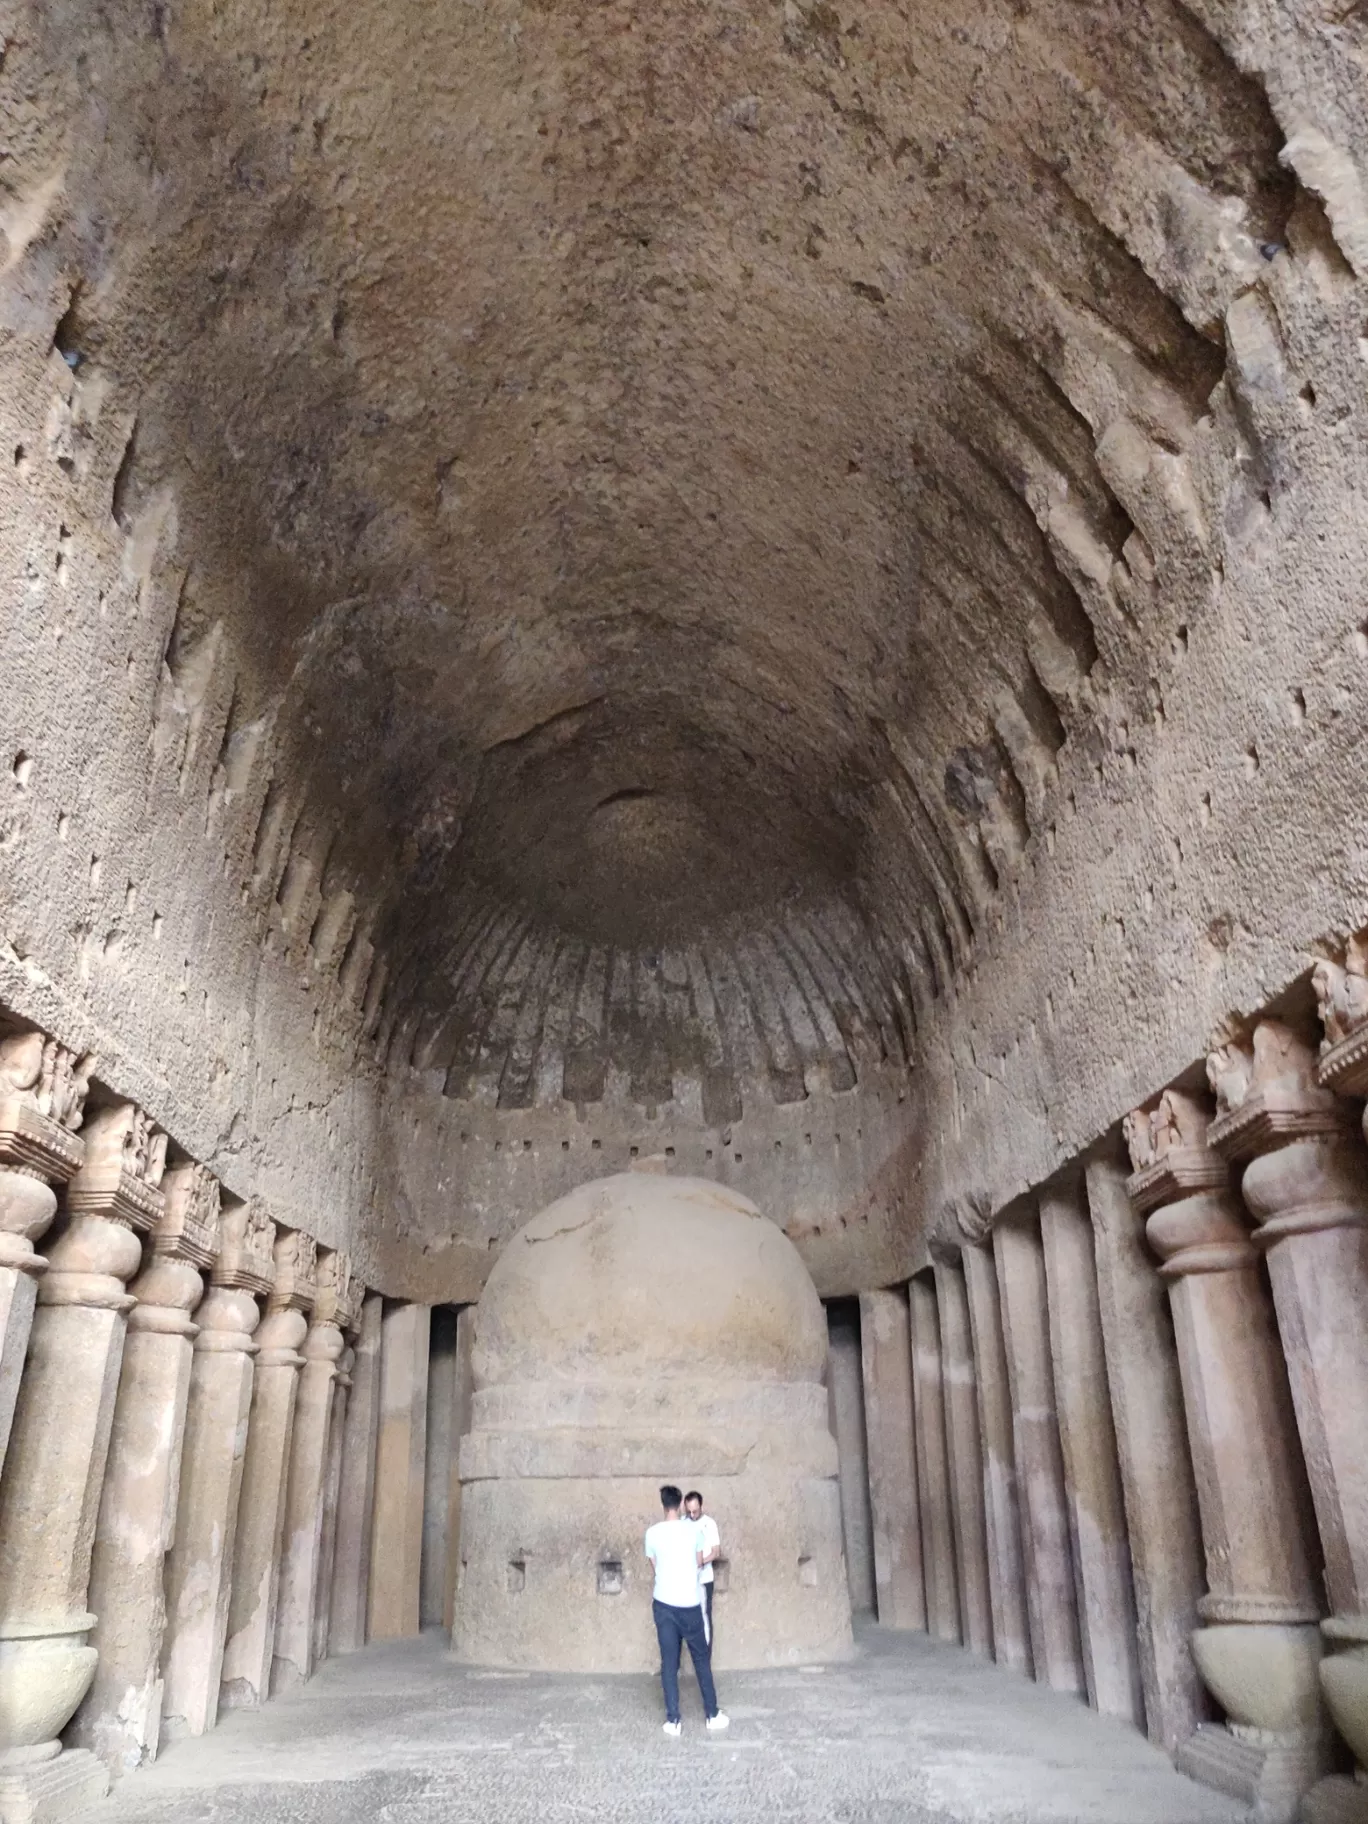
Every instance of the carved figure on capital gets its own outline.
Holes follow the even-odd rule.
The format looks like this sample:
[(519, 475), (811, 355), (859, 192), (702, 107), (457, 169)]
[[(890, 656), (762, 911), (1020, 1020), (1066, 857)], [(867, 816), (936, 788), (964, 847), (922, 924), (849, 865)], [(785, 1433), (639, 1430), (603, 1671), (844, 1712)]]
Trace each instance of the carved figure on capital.
[[(343, 1330), (352, 1320), (353, 1293), (353, 1276), (350, 1257), (344, 1250), (318, 1249), (316, 1260), (316, 1294), (312, 1316), (316, 1323), (331, 1323)], [(359, 1298), (356, 1302), (356, 1311), (359, 1316)]]
[(1127, 1189), (1138, 1210), (1143, 1214), (1160, 1204), (1226, 1184), (1226, 1166), (1206, 1143), (1211, 1116), (1205, 1099), (1195, 1093), (1169, 1087), (1154, 1102), (1132, 1111), (1121, 1123), (1134, 1170)]
[(1210, 1129), (1210, 1143), (1231, 1160), (1245, 1158), (1297, 1137), (1332, 1133), (1345, 1124), (1346, 1113), (1319, 1081), (1316, 1055), (1312, 1044), (1281, 1020), (1259, 1020), (1248, 1041), (1217, 1044), (1207, 1059), (1208, 1076), (1217, 1097), (1218, 1114)]
[(274, 1281), (275, 1226), (269, 1214), (259, 1202), (230, 1202), (221, 1208), (218, 1252), (210, 1273), (211, 1284), (242, 1289), (261, 1295), (270, 1294)]
[(85, 1123), (86, 1156), (67, 1193), (67, 1207), (74, 1213), (104, 1216), (140, 1231), (152, 1230), (165, 1212), (160, 1188), (165, 1169), (167, 1136), (155, 1127), (142, 1109), (130, 1102), (122, 1101), (97, 1109)]
[(169, 1167), (163, 1178), (164, 1213), (153, 1235), (153, 1247), (156, 1252), (174, 1254), (200, 1267), (209, 1267), (218, 1251), (220, 1235), (220, 1194), (218, 1181), (204, 1166), (196, 1162), (186, 1162)]
[(317, 1242), (303, 1230), (281, 1228), (277, 1234), (274, 1250), (274, 1280), (267, 1308), (272, 1311), (296, 1310), (306, 1311), (313, 1305), (318, 1293), (317, 1264)]
[(81, 1124), (86, 1096), (97, 1060), (94, 1054), (78, 1055), (40, 1031), (30, 1031), (0, 1039), (0, 1102), (16, 1097), (30, 1108), (68, 1131), (75, 1131)]
[(1320, 1048), (1318, 1081), (1341, 1095), (1368, 1096), (1368, 938), (1360, 934), (1348, 940), (1342, 965), (1328, 958), (1319, 958), (1312, 971), (1312, 983), (1325, 1036)]

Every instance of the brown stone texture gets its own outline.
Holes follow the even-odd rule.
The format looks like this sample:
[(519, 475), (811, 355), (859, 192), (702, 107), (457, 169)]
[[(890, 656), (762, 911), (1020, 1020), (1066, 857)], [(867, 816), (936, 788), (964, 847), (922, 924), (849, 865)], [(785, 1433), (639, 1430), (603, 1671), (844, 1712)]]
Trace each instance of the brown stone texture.
[(904, 1291), (889, 1289), (860, 1294), (860, 1326), (877, 1617), (884, 1626), (925, 1629), (927, 1622), (918, 1490), (908, 1304)]
[(937, 1261), (934, 1270), (938, 1310), (955, 1554), (963, 1643), (985, 1657), (993, 1653), (993, 1626), (985, 1490), (985, 1472), (968, 1292), (962, 1263)]
[(335, 1547), (328, 1641), (330, 1653), (350, 1652), (366, 1644), (377, 1450), (380, 1415), (380, 1385), (383, 1301), (379, 1294), (369, 1294), (362, 1305), (342, 1442), (337, 1538)]
[(1029, 1673), (1033, 1668), (1022, 1540), (1021, 1494), (1017, 1475), (1010, 1374), (1005, 1347), (999, 1287), (993, 1248), (989, 1245), (965, 1247), (962, 1258), (969, 1304), (983, 1459), (984, 1496), (994, 1657), (1001, 1666)]
[[(331, 6), (320, 0), (12, 0), (0, 48), (0, 1824), (58, 1824), (116, 1770), (308, 1676), (320, 1657), (448, 1621), (488, 1669), (547, 1655), (640, 1666), (638, 1526), (658, 1478), (696, 1479), (724, 1527), (718, 1663), (757, 1659), (765, 1600), (787, 1652), (845, 1649), (850, 1600), (1129, 1719), (1269, 1823), (1325, 1824), (1368, 1808), (1368, 934), (1368, 8), (1357, 0), (957, 0)], [(678, 1234), (589, 1270), (577, 1231), (530, 1240), (540, 1213), (633, 1179), (641, 1206), (714, 1197), (742, 1227), (675, 1267)], [(631, 1355), (670, 1271), (690, 1375)], [(214, 1184), (224, 1233), (198, 1251), (186, 1186)], [(567, 1315), (531, 1263), (555, 1257), (582, 1294)], [(327, 1307), (343, 1259), (370, 1297)], [(734, 1236), (766, 1237), (768, 1280)]]
[(876, 1610), (873, 1539), (871, 1521), (868, 1449), (862, 1369), (859, 1305), (856, 1300), (841, 1300), (827, 1305), (828, 1351), (827, 1375), (829, 1428), (837, 1441), (843, 1540), (852, 1611), (858, 1615)]
[(1205, 1717), (1208, 1707), (1188, 1644), (1203, 1586), (1201, 1535), (1172, 1323), (1165, 1286), (1144, 1243), (1143, 1220), (1126, 1195), (1124, 1163), (1106, 1155), (1087, 1163), (1086, 1189), (1093, 1230), (1100, 1313), (1126, 1511), (1137, 1612), (1139, 1660), (1149, 1737), (1173, 1751)]
[(1091, 1226), (1082, 1182), (1076, 1179), (1052, 1186), (1039, 1197), (1039, 1213), (1047, 1284), (1054, 1385), (1064, 1470), (1081, 1647), (1088, 1698), (1093, 1707), (1142, 1727), (1145, 1720), (1140, 1675), (1131, 1556), (1108, 1378)]
[(940, 1328), (935, 1287), (928, 1275), (912, 1279), (908, 1287), (919, 1505), (928, 1630), (940, 1639), (958, 1643), (961, 1637), (949, 1462), (947, 1446)]
[(425, 1473), (430, 1314), (426, 1306), (401, 1303), (385, 1307), (382, 1322), (378, 1398), (379, 1413), (368, 1585), (368, 1637), (382, 1639), (416, 1635), (420, 1630), (420, 1595)]
[(1058, 1691), (1082, 1692), (1085, 1688), (1067, 1495), (1051, 1354), (1045, 1258), (1034, 1211), (996, 1229), (993, 1237), (1011, 1401), (1026, 1596), (1034, 1676)]

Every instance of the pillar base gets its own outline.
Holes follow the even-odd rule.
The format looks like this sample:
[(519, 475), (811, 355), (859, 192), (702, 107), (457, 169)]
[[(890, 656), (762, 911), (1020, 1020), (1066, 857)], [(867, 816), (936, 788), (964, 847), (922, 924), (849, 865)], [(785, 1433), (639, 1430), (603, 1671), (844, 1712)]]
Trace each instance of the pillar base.
[(1336, 1775), (1320, 1781), (1305, 1798), (1299, 1816), (1299, 1824), (1368, 1824), (1368, 1778), (1360, 1774), (1352, 1777)]
[(0, 1824), (65, 1824), (78, 1812), (105, 1797), (110, 1789), (107, 1768), (91, 1751), (79, 1750), (66, 1750), (49, 1760), (0, 1768)]
[(1201, 1725), (1178, 1749), (1175, 1759), (1178, 1770), (1189, 1777), (1250, 1805), (1253, 1824), (1294, 1824), (1302, 1797), (1333, 1765), (1334, 1751), (1329, 1736), (1317, 1730), (1273, 1731), (1214, 1723)]

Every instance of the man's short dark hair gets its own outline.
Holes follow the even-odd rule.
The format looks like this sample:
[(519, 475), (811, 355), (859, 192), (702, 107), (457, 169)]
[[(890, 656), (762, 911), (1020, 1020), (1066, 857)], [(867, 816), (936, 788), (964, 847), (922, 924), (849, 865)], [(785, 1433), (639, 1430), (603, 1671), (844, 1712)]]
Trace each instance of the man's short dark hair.
[(660, 1497), (664, 1510), (679, 1509), (682, 1504), (681, 1490), (676, 1485), (665, 1485), (660, 1488)]
[(697, 1500), (702, 1507), (703, 1502), (703, 1498), (701, 1494), (698, 1490), (690, 1490), (684, 1497), (685, 1503)]

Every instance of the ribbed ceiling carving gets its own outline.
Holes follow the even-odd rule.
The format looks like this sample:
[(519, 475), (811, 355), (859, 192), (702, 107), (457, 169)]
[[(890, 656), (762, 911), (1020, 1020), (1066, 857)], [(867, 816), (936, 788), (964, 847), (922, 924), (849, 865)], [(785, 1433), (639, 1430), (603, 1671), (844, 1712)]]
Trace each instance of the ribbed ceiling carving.
[[(1172, 588), (1211, 569), (1209, 510), (1191, 452), (1223, 370), (1222, 315), (1283, 243), (1295, 194), (1269, 98), (1222, 48), (1231, 10), (1214, 0), (870, 5), (493, 4), (370, 12), (296, 0), (268, 8), (186, 4), (42, 18), (9, 65), (58, 71), (13, 171), (30, 312), (50, 318), (56, 359), (101, 383), (48, 428), (54, 456), (126, 529), (131, 575), (159, 548), (186, 553), (169, 603), (159, 739), (219, 751), (215, 803), (249, 808), (257, 826), (245, 885), (355, 998), (392, 1059), (443, 1073), (449, 1093), (518, 1106), (545, 1094), (661, 1101), (687, 1075), (720, 1119), (752, 1081), (784, 1100), (909, 1048), (919, 1001), (946, 992), (1005, 908), (1025, 857), (1047, 866), (1060, 751), (1118, 749), (1113, 682), (1143, 676)], [(1255, 426), (1225, 411), (1252, 503), (1265, 486)]]

